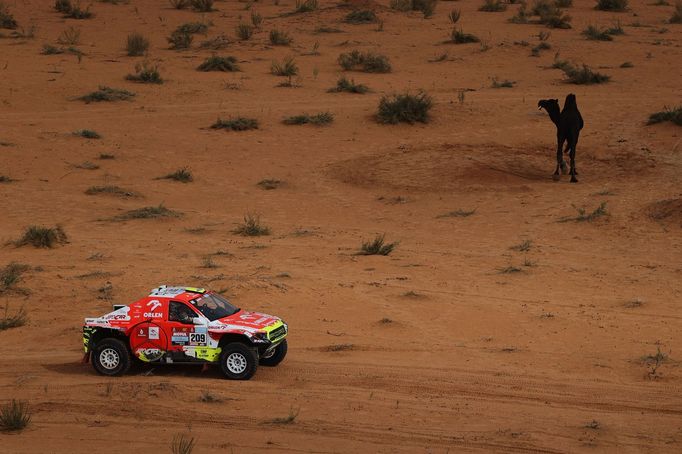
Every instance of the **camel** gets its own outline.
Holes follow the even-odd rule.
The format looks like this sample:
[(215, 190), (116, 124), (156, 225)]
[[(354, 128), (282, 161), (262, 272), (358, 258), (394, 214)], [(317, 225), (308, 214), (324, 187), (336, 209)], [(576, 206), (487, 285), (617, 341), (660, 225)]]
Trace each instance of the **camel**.
[(566, 142), (566, 147), (563, 153), (569, 152), (571, 181), (573, 183), (579, 182), (576, 177), (578, 173), (575, 166), (575, 158), (576, 148), (580, 132), (584, 125), (582, 117), (578, 109), (575, 94), (570, 94), (566, 96), (563, 109), (560, 111), (558, 99), (543, 99), (538, 102), (538, 109), (545, 109), (549, 115), (551, 120), (557, 126), (557, 166), (553, 176), (554, 180), (560, 180), (560, 173), (566, 173), (566, 165), (563, 158), (562, 149), (564, 142)]

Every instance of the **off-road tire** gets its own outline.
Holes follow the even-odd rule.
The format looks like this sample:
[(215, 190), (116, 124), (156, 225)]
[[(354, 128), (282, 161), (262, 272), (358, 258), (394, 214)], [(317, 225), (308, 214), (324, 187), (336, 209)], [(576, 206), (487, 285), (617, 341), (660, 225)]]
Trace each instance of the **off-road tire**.
[(249, 380), (255, 373), (258, 366), (258, 357), (257, 352), (243, 343), (239, 342), (233, 342), (226, 345), (222, 350), (220, 358), (220, 366), (223, 373), (228, 379), (237, 380)]
[(262, 357), (260, 360), (260, 365), (270, 367), (276, 366), (283, 361), (286, 356), (288, 348), (286, 339), (279, 344), (277, 346), (272, 356), (266, 357)]
[(111, 338), (107, 338), (98, 342), (92, 352), (92, 363), (95, 370), (102, 375), (111, 376), (117, 376), (125, 374), (129, 369), (131, 365), (131, 356), (126, 344), (119, 339)]

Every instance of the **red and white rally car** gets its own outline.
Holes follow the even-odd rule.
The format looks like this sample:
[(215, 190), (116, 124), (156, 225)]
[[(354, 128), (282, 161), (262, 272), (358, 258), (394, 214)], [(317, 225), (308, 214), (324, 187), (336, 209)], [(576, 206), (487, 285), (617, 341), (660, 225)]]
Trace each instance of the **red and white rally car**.
[(144, 362), (162, 364), (185, 363), (217, 363), (227, 378), (243, 380), (251, 378), (259, 365), (277, 366), (286, 357), (288, 326), (280, 318), (265, 314), (245, 311), (232, 305), (227, 299), (216, 293), (193, 287), (171, 287), (163, 285), (152, 290), (150, 295), (128, 305), (114, 305), (114, 311), (98, 318), (86, 318), (83, 328), (83, 338), (86, 362), (90, 360), (98, 373), (105, 375), (123, 375), (129, 368), (133, 356)]

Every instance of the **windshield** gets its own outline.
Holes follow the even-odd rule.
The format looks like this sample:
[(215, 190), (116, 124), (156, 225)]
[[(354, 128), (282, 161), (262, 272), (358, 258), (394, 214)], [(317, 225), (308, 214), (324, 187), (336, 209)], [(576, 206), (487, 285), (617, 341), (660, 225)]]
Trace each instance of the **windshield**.
[(209, 293), (193, 301), (192, 302), (197, 309), (206, 317), (211, 321), (232, 315), (240, 310), (240, 309), (230, 304), (228, 300), (221, 296), (215, 293)]

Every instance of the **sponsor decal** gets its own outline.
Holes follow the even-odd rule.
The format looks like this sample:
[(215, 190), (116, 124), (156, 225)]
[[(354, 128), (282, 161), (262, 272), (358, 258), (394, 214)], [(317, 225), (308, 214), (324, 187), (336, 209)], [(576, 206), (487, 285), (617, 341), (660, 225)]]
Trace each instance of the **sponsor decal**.
[(221, 348), (202, 347), (198, 347), (194, 349), (196, 359), (200, 359), (205, 360), (209, 362), (213, 362), (217, 361), (221, 351)]
[(160, 318), (164, 315), (162, 313), (158, 312), (145, 312), (143, 315), (144, 318)]
[(150, 311), (154, 311), (163, 304), (158, 300), (151, 300), (145, 305), (148, 307), (150, 307)]
[(148, 338), (151, 340), (158, 340), (159, 338), (159, 328), (154, 326), (150, 326), (148, 330)]
[(142, 337), (146, 337), (145, 329), (141, 328), (139, 330), (138, 336)]
[(207, 333), (207, 327), (205, 326), (196, 326), (195, 328), (195, 332), (198, 333)]
[(160, 359), (163, 354), (163, 351), (157, 348), (141, 348), (136, 351), (137, 356), (142, 360), (147, 362), (156, 360)]

